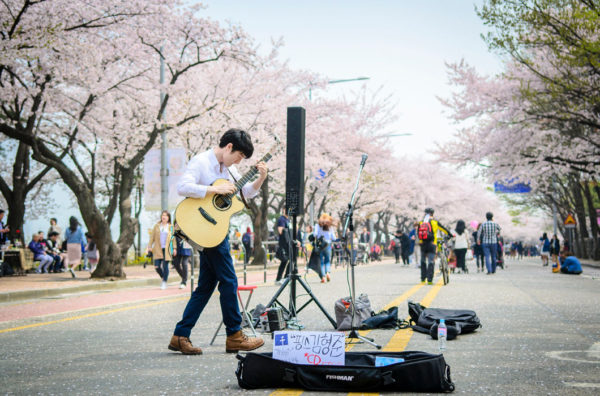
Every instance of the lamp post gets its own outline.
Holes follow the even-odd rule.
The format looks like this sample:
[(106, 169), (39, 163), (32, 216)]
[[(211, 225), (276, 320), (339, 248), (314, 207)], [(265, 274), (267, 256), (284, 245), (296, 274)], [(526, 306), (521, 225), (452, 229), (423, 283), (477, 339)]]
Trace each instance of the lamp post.
[[(360, 76), (362, 77), (358, 77), (349, 79), (345, 79), (331, 80), (326, 83), (328, 84), (333, 84), (349, 82), (358, 81), (370, 80), (370, 77)], [(314, 196), (311, 201), (309, 210), (310, 214), (310, 225), (313, 226), (314, 224)], [(313, 84), (311, 81), (309, 84), (309, 101), (312, 101), (312, 88)], [(312, 168), (309, 173), (310, 180), (313, 180)]]
[[(164, 109), (161, 118), (162, 130), (161, 135), (162, 139), (161, 146), (161, 167), (160, 171), (161, 181), (161, 210), (168, 210), (168, 173), (167, 150), (167, 135), (164, 126), (166, 109)], [(160, 101), (161, 107), (165, 99), (165, 94), (161, 87), (164, 83), (165, 68), (163, 52), (163, 48), (161, 45), (160, 50), (160, 85), (161, 83)]]

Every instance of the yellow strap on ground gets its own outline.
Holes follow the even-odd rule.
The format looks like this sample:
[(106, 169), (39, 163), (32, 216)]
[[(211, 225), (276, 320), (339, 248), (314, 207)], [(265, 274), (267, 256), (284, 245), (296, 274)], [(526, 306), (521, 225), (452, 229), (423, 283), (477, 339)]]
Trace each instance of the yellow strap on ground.
[(158, 305), (185, 300), (190, 298), (187, 295), (186, 297), (182, 297), (154, 302), (145, 304), (130, 306), (108, 310), (65, 318), (57, 320), (31, 324), (17, 327), (0, 330), (0, 334), (5, 333), (32, 328), (53, 324), (75, 320), (92, 317), (113, 313), (118, 312), (126, 311), (139, 308), (143, 308)]

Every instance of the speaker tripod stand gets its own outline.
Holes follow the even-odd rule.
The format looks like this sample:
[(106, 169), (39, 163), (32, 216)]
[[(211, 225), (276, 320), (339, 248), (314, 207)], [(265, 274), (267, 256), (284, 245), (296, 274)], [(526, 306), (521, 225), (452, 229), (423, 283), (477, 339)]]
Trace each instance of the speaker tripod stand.
[[(267, 305), (266, 308), (270, 308), (276, 304), (281, 307), (284, 312), (289, 318), (290, 327), (294, 327), (298, 329), (303, 328), (298, 323), (297, 318), (297, 314), (309, 304), (314, 301), (315, 303), (335, 329), (337, 325), (334, 319), (328, 313), (313, 293), (308, 285), (298, 273), (297, 264), (297, 248), (293, 240), (289, 235), (289, 230), (283, 230), (288, 233), (289, 270), (289, 276), (283, 282), (278, 290)], [(296, 308), (296, 299), (297, 283), (303, 288), (311, 298), (299, 308)], [(278, 299), (281, 294), (289, 285), (289, 304), (287, 309)], [(296, 214), (292, 215), (292, 229), (293, 235), (296, 235)]]

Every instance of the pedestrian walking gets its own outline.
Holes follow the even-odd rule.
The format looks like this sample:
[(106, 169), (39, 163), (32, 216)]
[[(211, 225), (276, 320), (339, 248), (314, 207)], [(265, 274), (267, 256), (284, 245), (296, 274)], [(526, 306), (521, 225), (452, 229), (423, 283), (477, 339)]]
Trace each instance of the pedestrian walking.
[(186, 287), (188, 276), (188, 265), (191, 259), (192, 251), (191, 245), (185, 240), (179, 236), (177, 234), (175, 238), (176, 244), (176, 248), (177, 254), (173, 258), (173, 265), (175, 269), (181, 278), (181, 282), (179, 288), (182, 289)]
[(85, 250), (88, 261), (90, 273), (94, 272), (97, 266), (100, 256), (97, 246), (90, 232), (86, 233), (87, 244)]
[(336, 237), (333, 231), (333, 218), (326, 214), (322, 214), (319, 218), (318, 223), (314, 231), (316, 248), (320, 251), (321, 273), (323, 276), (321, 279), (321, 283), (329, 282), (331, 279), (330, 269), (331, 265), (332, 245)]
[(410, 244), (409, 251), (409, 262), (414, 263), (416, 268), (420, 268), (420, 261), (417, 252), (418, 250), (414, 248), (417, 244), (417, 233), (419, 225), (418, 221), (413, 223), (413, 227), (409, 233)]
[(82, 254), (82, 246), (85, 246), (84, 235), (77, 219), (73, 215), (69, 219), (69, 226), (65, 232), (65, 237), (67, 252), (67, 268), (74, 279), (76, 276), (73, 267), (79, 266), (81, 264)]
[(548, 266), (550, 251), (550, 241), (548, 238), (547, 233), (543, 233), (542, 237), (540, 239), (541, 244), (540, 255), (542, 262), (543, 266)]
[(458, 220), (455, 228), (455, 232), (453, 235), (454, 246), (453, 248), (456, 259), (457, 269), (459, 273), (461, 271), (467, 273), (468, 271), (466, 264), (466, 256), (467, 250), (469, 246), (469, 242), (468, 235), (466, 231), (466, 223), (462, 220)]
[(288, 266), (290, 257), (289, 256), (289, 251), (291, 247), (291, 241), (290, 220), (284, 210), (278, 219), (275, 226), (278, 234), (278, 245), (276, 253), (276, 258), (280, 260), (280, 263), (276, 277), (275, 284), (281, 284), (285, 273), (286, 278), (289, 274), (289, 270)]
[(497, 223), (493, 222), (493, 213), (487, 211), (486, 216), (486, 220), (479, 229), (477, 237), (478, 243), (482, 245), (488, 275), (494, 274), (496, 272), (497, 258), (497, 250), (498, 236), (501, 230), (500, 226)]
[(171, 221), (171, 215), (167, 210), (161, 212), (161, 220), (153, 226), (152, 235), (148, 247), (148, 251), (152, 251), (152, 255), (154, 262), (154, 267), (156, 271), (162, 279), (161, 288), (166, 290), (169, 273), (169, 265), (173, 257), (177, 255), (177, 248), (174, 239), (173, 227)]
[(559, 270), (559, 262), (560, 246), (560, 242), (556, 234), (555, 233), (550, 241), (550, 247), (549, 251), (553, 265), (553, 272), (558, 272)]
[(477, 272), (483, 272), (485, 268), (484, 259), (483, 249), (480, 243), (480, 239), (478, 239), (478, 233), (481, 227), (481, 223), (479, 223), (475, 230), (472, 234), (473, 240), (473, 253), (476, 263), (477, 268)]
[(402, 252), (401, 243), (401, 234), (402, 236), (401, 230), (396, 230), (396, 231), (393, 238), (392, 238), (388, 247), (388, 249), (392, 251), (395, 257), (395, 264), (399, 264), (400, 262), (401, 250)]
[(249, 263), (250, 257), (252, 257), (253, 253), (254, 239), (254, 235), (250, 227), (249, 228), (248, 226), (246, 231), (242, 237), (242, 243), (244, 247), (244, 263), (247, 264)]
[(404, 267), (409, 265), (409, 261), (410, 249), (411, 242), (408, 236), (403, 231), (399, 230), (400, 239), (401, 253), (403, 263)]

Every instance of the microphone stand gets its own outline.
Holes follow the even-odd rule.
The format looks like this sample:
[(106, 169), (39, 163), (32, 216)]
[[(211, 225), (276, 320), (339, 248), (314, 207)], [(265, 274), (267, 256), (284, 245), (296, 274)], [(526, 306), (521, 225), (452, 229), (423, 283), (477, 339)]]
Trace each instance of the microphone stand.
[[(353, 215), (355, 196), (358, 189), (360, 178), (365, 164), (368, 157), (367, 154), (363, 154), (353, 193), (352, 194), (350, 203), (348, 205), (348, 209), (342, 235), (342, 239), (345, 243), (349, 237), (350, 253), (351, 283), (351, 303), (352, 307), (351, 324), (351, 329), (347, 337), (349, 339), (348, 343), (353, 344), (363, 342), (363, 341), (372, 345), (381, 350), (381, 345), (375, 344), (374, 339), (363, 336), (358, 333), (358, 329), (355, 325), (356, 297), (355, 278), (355, 273), (354, 268), (356, 264), (356, 258), (354, 254), (354, 247), (353, 242), (354, 236)], [(358, 340), (353, 342), (350, 340)]]

